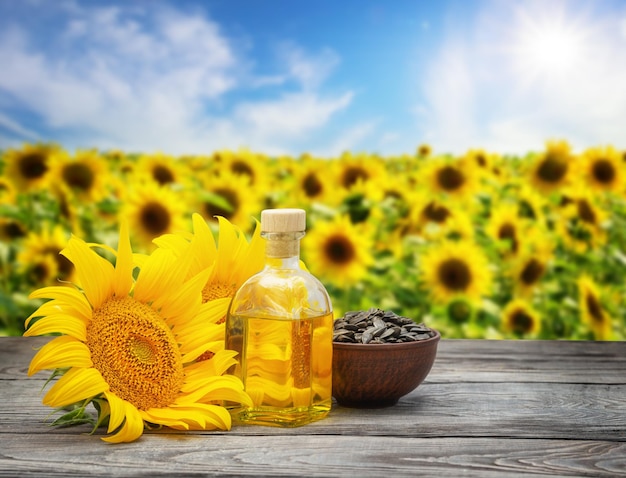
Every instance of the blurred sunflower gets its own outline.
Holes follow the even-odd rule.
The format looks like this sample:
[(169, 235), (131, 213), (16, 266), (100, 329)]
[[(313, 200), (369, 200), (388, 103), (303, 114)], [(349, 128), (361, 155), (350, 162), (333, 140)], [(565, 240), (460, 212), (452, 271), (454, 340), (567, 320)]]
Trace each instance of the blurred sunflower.
[(545, 197), (540, 194), (525, 181), (520, 184), (517, 184), (518, 187), (513, 195), (513, 199), (517, 201), (519, 217), (523, 218), (533, 224), (540, 226), (545, 226), (547, 220), (546, 215), (546, 211), (549, 207)]
[(601, 191), (620, 192), (624, 186), (624, 178), (625, 172), (620, 153), (613, 146), (609, 146), (602, 148), (590, 148), (583, 153), (581, 159), (581, 178), (589, 188), (595, 191)]
[(253, 224), (252, 217), (259, 212), (262, 206), (258, 195), (261, 191), (251, 187), (248, 175), (236, 175), (224, 170), (219, 176), (206, 176), (202, 178), (202, 189), (194, 194), (195, 209), (209, 222), (216, 216), (224, 217), (230, 222), (236, 225), (246, 232), (250, 230)]
[(476, 171), (477, 166), (466, 164), (458, 160), (445, 158), (441, 159), (434, 159), (423, 167), (423, 174), (426, 187), (432, 194), (449, 196), (456, 198), (466, 198), (470, 197), (477, 191), (478, 183)]
[(26, 144), (20, 149), (8, 149), (3, 152), (2, 157), (5, 164), (4, 175), (13, 185), (18, 192), (47, 189), (49, 181), (50, 160), (60, 150), (59, 146), (46, 144)]
[(602, 308), (602, 300), (599, 287), (590, 276), (583, 274), (577, 281), (580, 311), (581, 315), (582, 323), (586, 325), (593, 335), (595, 340), (612, 340), (612, 319), (608, 313)]
[(17, 240), (24, 238), (27, 234), (27, 228), (20, 221), (10, 218), (0, 217), (0, 241), (10, 243)]
[(294, 179), (291, 194), (288, 196), (293, 200), (295, 204), (306, 208), (313, 203), (321, 203), (332, 206), (336, 206), (340, 202), (342, 195), (338, 194), (337, 190), (333, 188), (329, 181), (327, 168), (329, 166), (326, 160), (318, 159), (307, 157), (295, 164), (292, 173)]
[(42, 285), (48, 285), (60, 281), (64, 282), (71, 281), (75, 275), (74, 266), (60, 253), (67, 244), (69, 234), (59, 224), (53, 225), (43, 224), (40, 232), (30, 231), (24, 240), (17, 256), (17, 261), (20, 270), (30, 278), (33, 284)]
[(251, 152), (243, 148), (236, 152), (228, 152), (231, 154), (224, 154), (222, 164), (218, 172), (220, 175), (224, 170), (236, 176), (244, 176), (248, 178), (251, 185), (258, 189), (262, 189), (262, 185), (266, 183), (269, 172), (266, 166), (267, 161), (266, 157), (260, 154)]
[(217, 246), (211, 229), (204, 218), (195, 212), (192, 216), (193, 228), (193, 235), (165, 235), (158, 238), (154, 241), (159, 247), (173, 251), (176, 256), (187, 261), (191, 261), (188, 275), (192, 276), (204, 269), (211, 271), (202, 291), (202, 302), (214, 302), (216, 315), (221, 315), (220, 324), (226, 314), (230, 300), (242, 284), (250, 277), (263, 268), (265, 257), (264, 252), (265, 244), (260, 235), (260, 227), (259, 222), (249, 243), (241, 230), (222, 217), (218, 217), (219, 225), (219, 241)]
[(161, 153), (141, 155), (138, 159), (133, 172), (136, 176), (137, 180), (146, 180), (153, 181), (160, 186), (186, 185), (189, 179), (186, 168), (172, 156)]
[(366, 188), (373, 183), (383, 184), (386, 177), (384, 164), (381, 158), (363, 153), (356, 155), (347, 152), (331, 162), (334, 172), (335, 182), (338, 188), (346, 193), (364, 193), (369, 192), (368, 196), (372, 196), (377, 200), (382, 199), (382, 194), (378, 193), (378, 188)]
[(436, 302), (444, 304), (457, 297), (463, 297), (471, 301), (478, 301), (484, 295), (488, 295), (491, 287), (492, 277), (488, 259), (483, 250), (477, 245), (469, 241), (443, 241), (432, 246), (422, 253), (418, 263), (423, 286)]
[(452, 239), (473, 239), (475, 226), (471, 218), (472, 210), (459, 208), (451, 198), (434, 198), (426, 191), (420, 190), (410, 195), (410, 207), (408, 215), (401, 223), (406, 226), (405, 233), (417, 235), (429, 240), (437, 240), (445, 238)]
[(541, 330), (541, 320), (539, 315), (526, 300), (517, 298), (512, 300), (507, 304), (502, 313), (502, 328), (505, 333), (512, 334), (517, 337), (529, 338), (533, 338), (537, 337)]
[(78, 151), (72, 158), (66, 153), (56, 155), (51, 163), (51, 176), (53, 189), (61, 193), (68, 193), (83, 202), (98, 202), (107, 194), (108, 174), (107, 164), (96, 150)]
[(601, 246), (605, 244), (607, 239), (606, 223), (609, 213), (602, 208), (597, 202), (596, 198), (589, 193), (583, 191), (568, 197), (562, 208), (560, 221), (557, 223), (556, 228), (558, 235), (563, 241), (565, 246), (576, 252), (583, 253)]
[(522, 249), (513, 262), (511, 269), (515, 292), (518, 297), (528, 297), (533, 291), (537, 289), (541, 281), (548, 271), (554, 254), (554, 246), (550, 238), (543, 234), (531, 234), (531, 238), (525, 241)]
[(498, 245), (498, 250), (506, 255), (515, 255), (519, 252), (521, 239), (524, 235), (525, 226), (522, 219), (519, 216), (517, 203), (501, 202), (492, 208), (490, 217), (485, 227), (486, 234), (494, 240)]
[(493, 174), (493, 169), (499, 162), (499, 156), (493, 153), (489, 153), (483, 149), (470, 149), (459, 159), (460, 163), (467, 165), (468, 168), (476, 168), (478, 175), (482, 178), (490, 178)]
[(422, 158), (427, 158), (431, 156), (432, 154), (432, 147), (428, 144), (424, 143), (420, 145), (419, 145), (416, 151), (416, 153), (417, 157)]
[(211, 360), (196, 362), (197, 357), (219, 339), (220, 333), (212, 307), (202, 304), (200, 292), (209, 272), (204, 271), (187, 280), (187, 271), (171, 251), (158, 250), (146, 260), (135, 283), (133, 279), (134, 264), (127, 227), (122, 224), (115, 267), (79, 238), (72, 237), (62, 253), (75, 265), (77, 273), (76, 289), (56, 287), (43, 288), (32, 293), (30, 297), (53, 299), (45, 303), (26, 320), (26, 336), (61, 334), (41, 348), (31, 361), (29, 375), (44, 370), (66, 370), (46, 394), (42, 403), (57, 408), (78, 404), (84, 408), (88, 402), (98, 403), (99, 423), (108, 417), (108, 436), (102, 439), (109, 442), (129, 442), (141, 437), (145, 427), (154, 424), (180, 429), (230, 429), (231, 417), (226, 409), (213, 404), (222, 400), (250, 403), (238, 378), (221, 375), (235, 362), (232, 351), (217, 350)]
[(549, 193), (559, 190), (570, 183), (574, 172), (574, 163), (576, 158), (571, 152), (571, 147), (567, 141), (547, 141), (546, 150), (535, 158), (530, 165), (530, 183), (542, 193)]
[(16, 189), (11, 181), (7, 177), (0, 176), (0, 204), (14, 204), (16, 199), (17, 195)]
[(317, 220), (302, 242), (304, 260), (313, 274), (320, 278), (340, 287), (348, 287), (357, 283), (367, 275), (368, 268), (373, 262), (372, 252), (373, 242), (368, 226), (365, 222), (354, 226), (347, 215), (341, 215), (329, 221)]
[(163, 234), (177, 232), (185, 229), (184, 217), (187, 211), (187, 207), (182, 197), (168, 188), (159, 186), (153, 182), (135, 184), (133, 188), (125, 192), (126, 196), (122, 197), (122, 207), (120, 214), (121, 220), (127, 220), (133, 232), (133, 240), (137, 240), (138, 244), (147, 249), (152, 249), (152, 240)]

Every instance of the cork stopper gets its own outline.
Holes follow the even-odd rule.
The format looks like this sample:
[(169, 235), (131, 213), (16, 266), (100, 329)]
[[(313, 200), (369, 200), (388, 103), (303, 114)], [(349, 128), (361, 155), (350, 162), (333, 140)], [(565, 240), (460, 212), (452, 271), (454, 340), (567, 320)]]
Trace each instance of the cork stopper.
[(279, 233), (298, 232), (305, 231), (306, 227), (306, 213), (304, 209), (284, 208), (277, 209), (266, 209), (261, 212), (261, 231), (271, 233)]

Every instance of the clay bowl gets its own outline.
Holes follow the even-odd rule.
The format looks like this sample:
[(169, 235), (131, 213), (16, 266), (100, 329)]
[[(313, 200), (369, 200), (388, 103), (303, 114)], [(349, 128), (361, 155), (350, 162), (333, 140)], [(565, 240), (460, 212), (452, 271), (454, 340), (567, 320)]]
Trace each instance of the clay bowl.
[(414, 342), (379, 344), (365, 344), (333, 342), (333, 360), (332, 393), (338, 404), (345, 407), (362, 408), (380, 408), (395, 405), (400, 398), (417, 388), (429, 373), (435, 360), (440, 334), (435, 330), (436, 335), (428, 339)]

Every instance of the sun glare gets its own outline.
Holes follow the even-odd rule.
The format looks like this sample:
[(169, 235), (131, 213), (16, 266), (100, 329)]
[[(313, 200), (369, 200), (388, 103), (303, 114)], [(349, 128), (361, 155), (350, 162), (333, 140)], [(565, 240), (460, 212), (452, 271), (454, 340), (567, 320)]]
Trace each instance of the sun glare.
[(530, 77), (560, 78), (571, 76), (575, 70), (584, 64), (587, 48), (586, 40), (589, 34), (588, 27), (577, 18), (568, 17), (563, 10), (555, 12), (520, 12), (515, 30), (513, 44), (513, 58), (516, 68), (520, 69)]

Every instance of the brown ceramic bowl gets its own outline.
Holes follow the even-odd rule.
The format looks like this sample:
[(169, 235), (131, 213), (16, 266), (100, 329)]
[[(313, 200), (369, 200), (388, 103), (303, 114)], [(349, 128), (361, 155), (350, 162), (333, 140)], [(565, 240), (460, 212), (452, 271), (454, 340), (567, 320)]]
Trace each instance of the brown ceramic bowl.
[(435, 360), (440, 334), (435, 330), (436, 335), (428, 339), (414, 342), (379, 344), (365, 344), (333, 342), (333, 360), (332, 393), (338, 404), (342, 406), (360, 408), (380, 408), (396, 404), (400, 398), (417, 388), (429, 373)]

